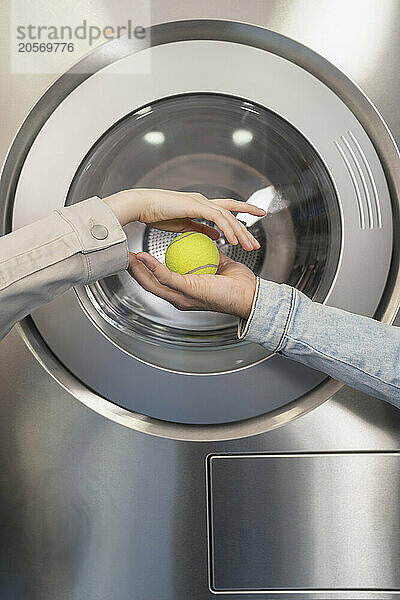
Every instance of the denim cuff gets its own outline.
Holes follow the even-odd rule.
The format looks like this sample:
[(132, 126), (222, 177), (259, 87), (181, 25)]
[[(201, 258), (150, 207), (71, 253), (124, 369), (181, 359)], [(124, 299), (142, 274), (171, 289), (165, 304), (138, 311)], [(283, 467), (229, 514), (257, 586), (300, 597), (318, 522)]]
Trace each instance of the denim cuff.
[(260, 285), (260, 277), (257, 276), (256, 280), (256, 284), (255, 291), (251, 307), (250, 313), (248, 319), (240, 318), (238, 323), (237, 336), (239, 340), (243, 339), (247, 334), (248, 330), (254, 314), (258, 297)]
[(247, 321), (241, 320), (238, 327), (238, 337), (247, 341), (258, 343), (270, 351), (277, 352), (281, 347), (292, 316), (294, 302), (295, 290), (290, 286), (283, 284), (279, 284), (265, 280), (259, 279), (258, 287), (256, 291), (250, 316)]

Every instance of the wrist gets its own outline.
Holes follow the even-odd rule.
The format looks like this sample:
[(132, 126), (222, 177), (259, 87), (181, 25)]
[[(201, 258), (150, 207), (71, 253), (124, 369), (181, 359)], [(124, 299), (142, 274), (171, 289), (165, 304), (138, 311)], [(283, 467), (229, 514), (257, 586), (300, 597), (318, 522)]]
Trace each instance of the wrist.
[(122, 226), (124, 226), (131, 222), (137, 221), (139, 218), (139, 207), (134, 190), (125, 190), (116, 193), (103, 199), (103, 202), (109, 206)]
[(251, 314), (256, 292), (257, 284), (257, 279), (254, 275), (252, 282), (247, 285), (244, 291), (242, 300), (241, 304), (239, 308), (238, 315), (241, 319), (245, 320), (249, 319)]

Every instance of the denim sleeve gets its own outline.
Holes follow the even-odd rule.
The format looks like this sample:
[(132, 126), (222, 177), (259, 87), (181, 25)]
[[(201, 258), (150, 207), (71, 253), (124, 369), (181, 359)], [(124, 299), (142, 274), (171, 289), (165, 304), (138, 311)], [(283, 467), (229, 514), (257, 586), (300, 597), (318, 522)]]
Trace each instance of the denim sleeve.
[(249, 319), (239, 323), (238, 337), (260, 344), (267, 349), (302, 363), (314, 369), (321, 371), (342, 382), (368, 394), (390, 402), (400, 408), (400, 328), (388, 325), (367, 317), (361, 316), (311, 301), (307, 296), (292, 287), (263, 280), (258, 280), (256, 293)]

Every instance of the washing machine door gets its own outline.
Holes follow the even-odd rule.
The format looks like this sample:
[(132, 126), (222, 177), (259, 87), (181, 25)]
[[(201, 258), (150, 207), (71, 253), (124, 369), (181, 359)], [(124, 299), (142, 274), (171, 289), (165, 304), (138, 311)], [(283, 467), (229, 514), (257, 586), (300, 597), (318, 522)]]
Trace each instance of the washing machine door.
[[(40, 129), (27, 156), (15, 190), (14, 228), (46, 215), (52, 208), (75, 203), (94, 195), (102, 197), (128, 187), (153, 187), (202, 192), (210, 198), (226, 196), (259, 204), (269, 211), (264, 219), (243, 218), (262, 246), (251, 254), (231, 246), (221, 237), (219, 245), (229, 256), (246, 264), (262, 277), (294, 285), (316, 300), (372, 317), (385, 287), (392, 251), (392, 222), (390, 196), (378, 155), (360, 122), (334, 92), (308, 71), (274, 53), (255, 47), (248, 27), (249, 44), (208, 38), (206, 22), (202, 39), (175, 41), (173, 28), (163, 25), (161, 37), (153, 36), (151, 47), (121, 52), (125, 56), (99, 69), (64, 97)], [(159, 419), (182, 423), (209, 424), (237, 421), (264, 414), (294, 402), (313, 391), (326, 376), (277, 355), (271, 355), (257, 345), (237, 340), (235, 318), (213, 313), (183, 313), (141, 289), (126, 272), (72, 291), (36, 311), (33, 318), (40, 334), (65, 367), (93, 391), (120, 407)], [(172, 235), (135, 223), (125, 227), (131, 251), (147, 250), (161, 260)]]

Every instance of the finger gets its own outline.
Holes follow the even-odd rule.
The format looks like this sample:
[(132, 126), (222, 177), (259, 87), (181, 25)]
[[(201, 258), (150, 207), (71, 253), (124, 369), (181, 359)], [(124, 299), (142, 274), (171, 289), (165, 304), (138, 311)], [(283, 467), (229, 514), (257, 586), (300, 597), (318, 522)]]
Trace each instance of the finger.
[(216, 240), (220, 237), (220, 233), (214, 228), (208, 225), (193, 220), (189, 218), (183, 218), (179, 219), (173, 219), (164, 221), (154, 222), (150, 225), (154, 228), (159, 229), (163, 231), (168, 231), (172, 232), (179, 233), (190, 231), (197, 231), (203, 233), (212, 239)]
[(226, 209), (234, 212), (245, 213), (251, 214), (257, 216), (262, 216), (266, 215), (266, 211), (260, 208), (249, 203), (243, 201), (239, 201), (231, 199), (216, 199), (211, 201)]
[(234, 245), (238, 245), (238, 240), (235, 234), (231, 219), (227, 218), (228, 211), (226, 211), (218, 206), (212, 201), (201, 194), (194, 193), (190, 195), (195, 201), (192, 208), (194, 212), (190, 216), (193, 218), (204, 218), (214, 222), (222, 231), (229, 242)]
[(232, 263), (236, 262), (229, 257), (223, 252), (219, 249), (219, 255), (220, 257), (219, 266), (225, 266), (231, 263)]
[[(255, 249), (259, 247), (257, 240), (243, 227), (230, 211), (218, 206), (218, 204), (203, 197), (199, 197), (194, 207), (197, 213), (195, 216), (205, 218), (214, 222), (223, 232), (226, 238), (231, 244), (236, 245), (240, 242), (244, 249), (248, 251)], [(238, 201), (230, 201), (235, 203)], [(244, 204), (239, 202), (237, 204)]]
[(218, 240), (221, 234), (214, 228), (206, 224), (201, 223), (196, 221), (190, 220), (185, 226), (184, 231), (196, 231), (205, 234), (213, 240)]
[(250, 251), (260, 247), (257, 241), (247, 229), (244, 225), (235, 218), (229, 210), (222, 209), (224, 215), (231, 225), (236, 237), (242, 246), (245, 250)]
[(185, 279), (185, 277), (177, 273), (170, 271), (166, 266), (162, 264), (153, 256), (145, 252), (136, 253), (136, 259), (144, 264), (153, 275), (158, 282), (162, 285), (177, 291), (188, 293), (190, 292), (190, 287)]
[[(258, 216), (262, 216), (266, 214), (264, 210), (247, 203), (230, 199), (219, 199), (211, 201), (222, 207), (227, 212), (233, 211), (237, 212), (254, 214)], [(238, 235), (238, 228), (236, 224), (234, 228), (235, 233), (243, 247), (248, 251), (260, 248), (260, 244), (252, 234), (247, 229), (244, 224), (239, 221), (232, 215), (233, 218), (240, 223), (240, 232)], [(242, 242), (248, 239), (248, 244)]]
[[(233, 234), (245, 250), (250, 251), (259, 247), (258, 242), (236, 218), (230, 211), (221, 207), (220, 209), (215, 209), (215, 204), (211, 201), (205, 201), (213, 210), (219, 210), (222, 215), (225, 219), (227, 223), (226, 227), (230, 227), (233, 232)], [(225, 230), (223, 231), (227, 237), (228, 241), (231, 241)]]
[(249, 241), (249, 242), (252, 246), (252, 249), (258, 249), (260, 248), (260, 244), (258, 241), (251, 233), (243, 223), (239, 221), (239, 222), (244, 233), (247, 237)]
[(136, 256), (131, 253), (129, 263), (129, 272), (134, 279), (147, 291), (173, 304), (182, 304), (182, 295), (181, 293), (161, 284), (150, 270), (143, 262), (138, 260)]
[(231, 220), (235, 233), (239, 241), (244, 248), (249, 251), (260, 248), (260, 246), (258, 242), (255, 237), (251, 234), (243, 223), (234, 217), (230, 211), (223, 209), (224, 211)]
[[(207, 204), (205, 204), (202, 211), (203, 215), (202, 217), (214, 222), (224, 234), (226, 238), (231, 244), (236, 245), (238, 244), (238, 239), (236, 235), (234, 230), (236, 227), (230, 218), (227, 217), (227, 212), (216, 208)], [(231, 215), (233, 220), (236, 219)]]
[(153, 285), (160, 286), (159, 282), (156, 279), (149, 269), (145, 265), (143, 262), (138, 260), (136, 254), (130, 252), (128, 271), (141, 285), (147, 289), (149, 283), (152, 283)]
[(148, 291), (151, 291), (155, 293), (156, 288), (161, 286), (154, 276), (141, 261), (138, 260), (136, 256), (132, 253), (130, 253), (128, 270), (131, 275), (142, 287)]

